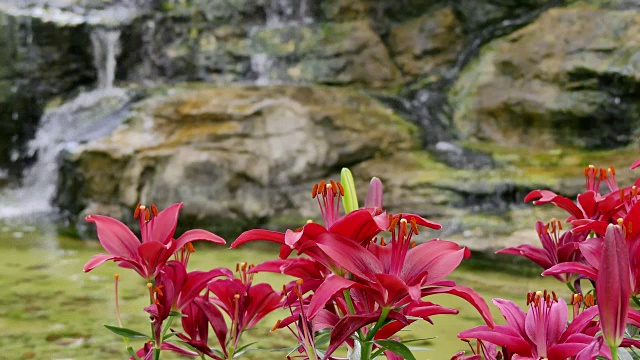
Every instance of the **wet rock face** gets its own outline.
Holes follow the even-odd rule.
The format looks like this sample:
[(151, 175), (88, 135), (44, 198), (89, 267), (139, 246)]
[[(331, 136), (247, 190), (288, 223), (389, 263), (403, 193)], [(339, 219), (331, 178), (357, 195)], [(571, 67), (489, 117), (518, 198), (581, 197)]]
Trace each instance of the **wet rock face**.
[(0, 12), (0, 88), (0, 139), (0, 169), (7, 169), (16, 176), (29, 160), (29, 156), (23, 151), (27, 140), (33, 137), (39, 119), (42, 114), (47, 99), (53, 96), (63, 94), (81, 85), (91, 83), (95, 77), (90, 50), (91, 45), (87, 31), (81, 26), (60, 26), (27, 17), (13, 16)]
[(300, 81), (338, 85), (348, 85), (352, 84), (374, 87), (388, 87), (399, 83), (400, 73), (391, 59), (383, 42), (366, 21), (312, 24), (305, 26), (294, 25), (260, 30), (251, 38), (250, 48), (252, 53), (264, 57), (265, 64), (263, 69), (256, 69), (263, 76), (270, 80)]
[(451, 66), (465, 45), (465, 40), (462, 25), (457, 18), (452, 8), (444, 8), (432, 12), (428, 12), (417, 18), (399, 24), (391, 28), (389, 39), (389, 44), (395, 61), (403, 72), (411, 78), (429, 73), (439, 67)]
[(532, 24), (506, 37), (495, 41), (485, 47), (477, 60), (467, 68), (457, 81), (451, 94), (451, 102), (455, 107), (454, 123), (465, 137), (541, 147), (557, 144), (571, 145), (585, 148), (616, 147), (625, 145), (635, 139), (640, 121), (638, 104), (634, 100), (638, 95), (638, 52), (640, 13), (630, 11), (597, 10), (591, 7), (576, 7), (564, 9), (551, 9)]
[(222, 229), (233, 230), (229, 227), (255, 225), (268, 219), (292, 217), (301, 219), (317, 214), (308, 196), (312, 184), (325, 176), (339, 172), (339, 168), (398, 151), (418, 149), (417, 129), (371, 98), (352, 91), (315, 87), (279, 86), (266, 88), (250, 87), (219, 88), (194, 84), (190, 89), (173, 88), (153, 96), (134, 106), (134, 114), (125, 125), (106, 138), (83, 146), (66, 157), (58, 200), (60, 206), (74, 213), (99, 211), (116, 207), (127, 211), (138, 202), (155, 202), (160, 208), (179, 201), (187, 202), (183, 215), (192, 221), (215, 221)]

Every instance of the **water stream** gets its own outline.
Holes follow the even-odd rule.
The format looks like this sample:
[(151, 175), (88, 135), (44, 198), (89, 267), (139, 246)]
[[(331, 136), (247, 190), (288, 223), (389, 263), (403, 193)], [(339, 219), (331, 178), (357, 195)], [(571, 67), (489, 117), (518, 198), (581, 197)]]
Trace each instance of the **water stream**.
[(98, 27), (91, 34), (92, 46), (98, 81), (96, 89), (81, 93), (70, 101), (46, 111), (41, 119), (35, 137), (27, 144), (27, 155), (37, 157), (35, 163), (24, 172), (24, 176), (20, 185), (4, 190), (0, 197), (0, 218), (25, 216), (52, 212), (51, 200), (56, 190), (58, 175), (58, 163), (57, 158), (63, 150), (72, 148), (83, 142), (94, 140), (107, 135), (120, 124), (129, 103), (129, 96), (125, 90), (114, 87), (116, 64), (116, 58), (119, 51), (119, 30)]

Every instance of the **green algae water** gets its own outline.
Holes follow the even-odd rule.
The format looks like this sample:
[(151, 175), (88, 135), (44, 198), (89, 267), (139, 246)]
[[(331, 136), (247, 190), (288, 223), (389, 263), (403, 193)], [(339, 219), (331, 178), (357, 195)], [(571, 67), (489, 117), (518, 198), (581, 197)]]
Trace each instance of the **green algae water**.
[[(128, 359), (121, 339), (104, 328), (103, 324), (117, 326), (114, 296), (114, 273), (120, 274), (120, 303), (123, 326), (148, 334), (149, 321), (142, 309), (148, 305), (146, 284), (135, 272), (117, 267), (114, 263), (108, 263), (88, 273), (83, 273), (82, 266), (92, 255), (103, 251), (98, 241), (85, 241), (59, 236), (51, 225), (2, 222), (0, 227), (0, 346), (2, 359)], [(425, 322), (414, 323), (398, 335), (404, 339), (430, 339), (410, 343), (417, 359), (448, 359), (456, 352), (467, 348), (466, 344), (456, 338), (457, 332), (483, 323), (476, 310), (464, 301), (450, 295), (437, 295), (425, 299), (441, 305), (458, 309), (461, 314), (433, 316), (434, 326)], [(520, 276), (485, 270), (480, 266), (461, 268), (448, 277), (459, 284), (475, 288), (489, 303), (491, 298), (498, 297), (510, 299), (524, 306), (527, 291), (545, 289), (554, 290), (567, 299), (569, 294), (564, 285), (554, 279), (535, 276)], [(200, 246), (190, 259), (190, 270), (206, 270), (217, 267), (235, 268), (235, 263), (243, 261), (257, 263), (277, 257), (277, 247), (262, 244), (258, 246), (231, 250), (222, 247)], [(269, 331), (276, 320), (287, 315), (285, 310), (268, 315), (260, 324), (243, 335), (242, 343), (258, 342), (251, 347), (257, 349), (243, 355), (242, 359), (283, 359), (294, 344), (293, 336), (287, 330)], [(280, 288), (289, 278), (273, 274), (257, 274), (255, 282), (270, 282), (275, 289)], [(179, 359), (183, 357), (163, 352), (162, 359)], [(497, 321), (503, 320), (496, 308), (489, 304)], [(139, 348), (143, 343), (134, 341), (134, 347)]]

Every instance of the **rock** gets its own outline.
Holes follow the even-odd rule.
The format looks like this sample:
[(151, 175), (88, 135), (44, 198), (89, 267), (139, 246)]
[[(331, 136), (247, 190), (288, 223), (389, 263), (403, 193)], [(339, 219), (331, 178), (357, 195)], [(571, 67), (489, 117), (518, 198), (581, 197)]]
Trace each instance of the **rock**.
[(205, 223), (218, 231), (237, 234), (241, 229), (268, 221), (294, 223), (317, 216), (317, 209), (308, 195), (313, 183), (330, 175), (337, 179), (340, 168), (398, 151), (417, 150), (419, 146), (417, 129), (371, 98), (353, 91), (318, 87), (283, 86), (263, 87), (218, 87), (196, 84), (182, 88), (168, 88), (133, 106), (132, 114), (126, 124), (107, 137), (81, 146), (65, 157), (58, 198), (58, 205), (74, 214), (82, 213), (87, 206), (93, 210), (104, 209), (105, 215), (121, 217), (121, 213), (112, 213), (115, 205), (127, 214), (138, 202), (155, 204), (162, 208), (174, 202), (184, 201), (186, 205), (182, 213), (186, 223)]
[(324, 18), (333, 21), (351, 21), (361, 19), (367, 16), (372, 9), (372, 5), (371, 1), (363, 0), (326, 0), (321, 2), (320, 6)]
[(465, 39), (462, 29), (462, 25), (458, 20), (452, 8), (444, 8), (432, 12), (428, 12), (419, 17), (392, 27), (390, 33), (388, 42), (395, 61), (402, 72), (410, 77), (414, 77), (426, 74), (437, 68), (445, 68), (455, 62), (458, 55), (465, 45)]
[[(592, 7), (552, 8), (533, 23), (503, 38), (494, 41), (483, 48), (480, 57), (464, 70), (451, 91), (450, 102), (454, 108), (454, 123), (465, 138), (497, 141), (504, 144), (546, 147), (558, 144), (576, 146), (584, 148), (617, 147), (625, 145), (636, 138), (638, 125), (640, 125), (639, 107), (635, 99), (638, 93), (640, 35), (640, 13), (630, 11), (598, 10)], [(544, 30), (553, 28), (553, 33)]]
[(400, 73), (393, 63), (383, 42), (366, 21), (338, 23), (319, 23), (302, 26), (297, 25), (260, 29), (252, 36), (250, 47), (253, 54), (262, 54), (269, 65), (259, 70), (259, 75), (273, 80), (298, 81), (339, 85), (354, 84), (375, 87), (389, 86), (399, 83)]

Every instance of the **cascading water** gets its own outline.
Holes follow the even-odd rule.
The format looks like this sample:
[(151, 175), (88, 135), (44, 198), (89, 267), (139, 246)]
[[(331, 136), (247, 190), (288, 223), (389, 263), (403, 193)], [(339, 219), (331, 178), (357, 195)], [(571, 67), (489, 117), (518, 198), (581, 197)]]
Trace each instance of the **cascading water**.
[(97, 71), (98, 83), (98, 89), (109, 89), (113, 87), (116, 65), (116, 58), (120, 52), (119, 37), (120, 39), (120, 30), (116, 29), (98, 28), (92, 31), (90, 35), (94, 57), (94, 65)]
[(119, 31), (114, 29), (96, 28), (91, 35), (92, 45), (97, 74), (97, 89), (82, 93), (71, 101), (51, 110), (46, 111), (42, 118), (34, 139), (29, 142), (28, 151), (38, 159), (25, 173), (20, 187), (6, 190), (0, 197), (0, 218), (23, 216), (39, 213), (52, 213), (51, 201), (56, 189), (58, 174), (57, 158), (61, 151), (72, 148), (82, 142), (99, 138), (108, 134), (117, 127), (125, 116), (129, 99), (125, 90), (113, 87), (116, 67), (116, 57), (119, 50)]

